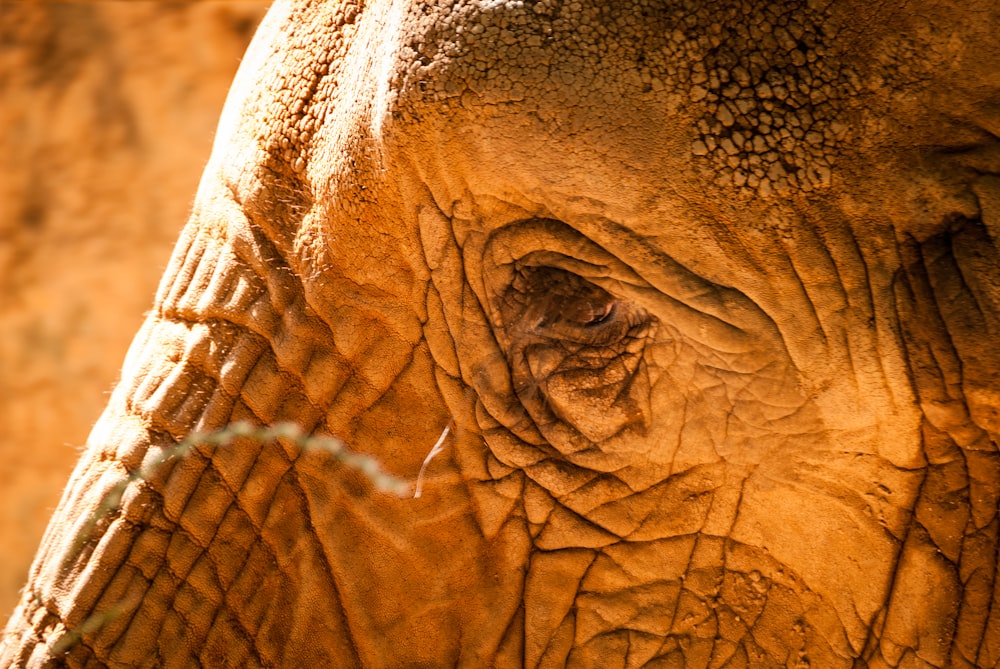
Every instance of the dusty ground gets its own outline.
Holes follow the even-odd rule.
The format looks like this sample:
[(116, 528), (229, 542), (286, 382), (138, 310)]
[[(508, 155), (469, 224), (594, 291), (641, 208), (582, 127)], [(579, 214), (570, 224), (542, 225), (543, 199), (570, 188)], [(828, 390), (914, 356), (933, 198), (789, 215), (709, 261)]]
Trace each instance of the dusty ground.
[(0, 245), (0, 547), (0, 625), (15, 603), (36, 545), (92, 423), (100, 413), (131, 338), (152, 299), (155, 286), (190, 206), (228, 86), (267, 1), (207, 1), (195, 2), (0, 3)]

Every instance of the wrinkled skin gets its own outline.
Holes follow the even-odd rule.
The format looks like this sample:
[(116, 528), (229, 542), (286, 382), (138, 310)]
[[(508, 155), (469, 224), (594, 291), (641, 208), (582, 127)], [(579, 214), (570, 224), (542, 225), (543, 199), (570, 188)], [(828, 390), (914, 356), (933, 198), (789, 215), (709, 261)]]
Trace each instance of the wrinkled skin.
[[(1000, 662), (998, 551), (1000, 314), (1000, 40), (1000, 7), (992, 0), (912, 2), (677, 0), (494, 2), (373, 0), (367, 5), (279, 2), (265, 21), (238, 75), (193, 212), (115, 393), (57, 510), (3, 643), (2, 664), (91, 666), (638, 667), (994, 667)], [(118, 509), (80, 543), (73, 539), (110, 487), (193, 429), (212, 430), (235, 420), (296, 422), (308, 431), (335, 434), (411, 481), (445, 426), (453, 427), (416, 500), (374, 494), (365, 478), (318, 452), (249, 440), (190, 455), (127, 491)], [(51, 644), (114, 605), (118, 612), (53, 661)]]

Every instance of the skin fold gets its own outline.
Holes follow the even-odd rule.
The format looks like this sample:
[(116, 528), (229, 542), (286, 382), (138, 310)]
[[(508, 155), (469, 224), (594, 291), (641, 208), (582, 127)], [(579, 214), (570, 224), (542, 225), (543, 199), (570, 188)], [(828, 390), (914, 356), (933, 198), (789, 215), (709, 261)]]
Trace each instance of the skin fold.
[[(1000, 664), (1000, 606), (997, 601), (1000, 281), (1000, 6), (991, 0), (957, 2), (546, 0), (333, 3), (278, 0), (261, 27), (235, 80), (191, 217), (114, 392), (56, 512), (0, 647), (0, 666), (118, 667), (993, 667)], [(427, 464), (420, 499), (377, 494), (363, 475), (320, 452), (245, 438), (215, 450), (197, 449), (129, 486), (115, 510), (87, 527), (109, 490), (194, 430), (209, 431), (240, 420), (262, 425), (291, 421), (307, 432), (333, 435), (412, 482), (444, 429), (443, 452)]]

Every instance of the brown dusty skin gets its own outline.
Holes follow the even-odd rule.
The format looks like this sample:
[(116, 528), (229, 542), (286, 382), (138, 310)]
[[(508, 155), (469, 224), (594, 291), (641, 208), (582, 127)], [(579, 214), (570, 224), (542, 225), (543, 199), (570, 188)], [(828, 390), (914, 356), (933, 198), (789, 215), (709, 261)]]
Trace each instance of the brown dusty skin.
[[(992, 0), (892, 2), (695, 0), (315, 3), (290, 0), (274, 5), (240, 68), (192, 214), (114, 393), (53, 519), (0, 652), (11, 666), (708, 667), (995, 667), (1000, 661), (997, 548), (1000, 268), (995, 239), (1000, 221), (1000, 7)], [(295, 422), (305, 430), (336, 435), (411, 480), (446, 425), (452, 432), (416, 500), (375, 495), (363, 476), (285, 441), (199, 451), (133, 487), (83, 544), (75, 538), (108, 489), (192, 430), (216, 429), (234, 420)], [(53, 657), (53, 644), (82, 629), (83, 641)], [(87, 622), (111, 608), (119, 612), (94, 631)]]
[(34, 552), (80, 450), (116, 379), (129, 341), (152, 302), (151, 297), (191, 205), (192, 196), (208, 156), (219, 112), (238, 63), (268, 2), (213, 0), (193, 3), (138, 2), (64, 3), (0, 1), (0, 254), (0, 474), (0, 624), (4, 623), (17, 601)]

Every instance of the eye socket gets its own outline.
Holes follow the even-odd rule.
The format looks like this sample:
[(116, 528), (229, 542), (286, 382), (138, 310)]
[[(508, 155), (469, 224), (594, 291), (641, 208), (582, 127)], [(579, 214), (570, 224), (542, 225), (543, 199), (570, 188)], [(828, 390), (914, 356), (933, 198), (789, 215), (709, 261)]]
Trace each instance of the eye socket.
[(629, 306), (602, 288), (573, 273), (553, 267), (526, 266), (518, 268), (501, 306), (501, 314), (509, 335), (515, 338), (519, 335), (533, 338), (554, 339), (591, 346), (607, 345), (619, 340), (640, 320)]
[(548, 266), (522, 266), (516, 268), (509, 285), (499, 302), (500, 340), (505, 342), (515, 392), (553, 446), (566, 453), (588, 448), (630, 426), (644, 426), (645, 414), (640, 400), (643, 394), (641, 367), (644, 347), (652, 332), (654, 320), (638, 306), (571, 272)]

